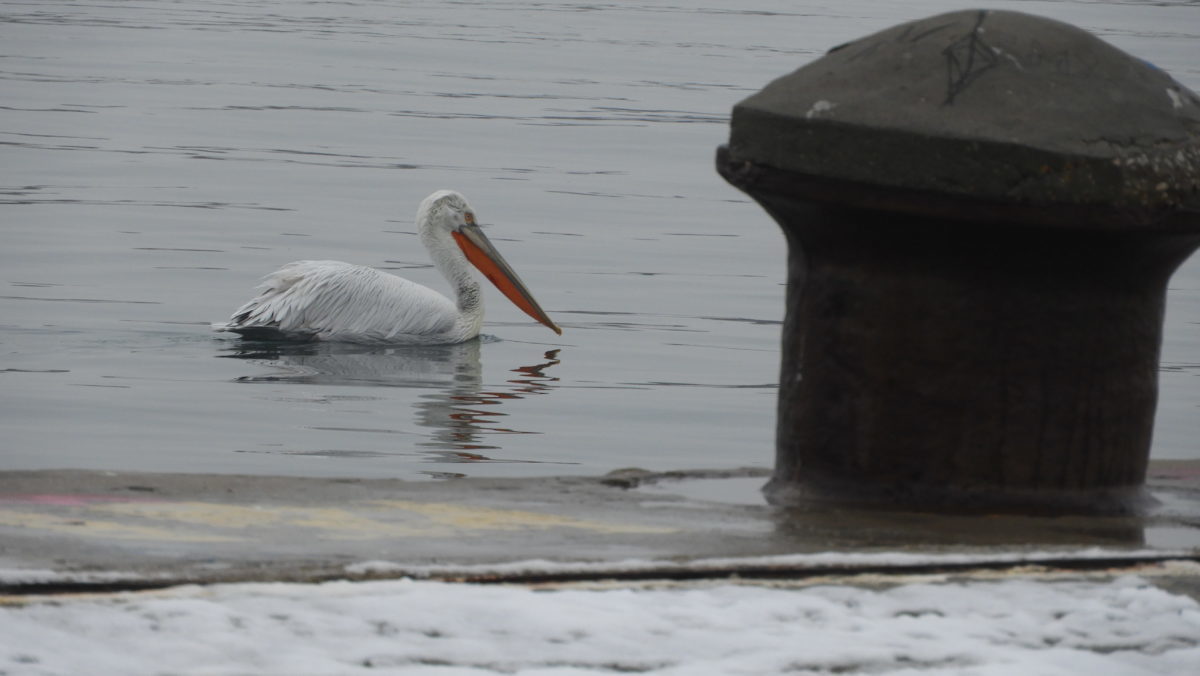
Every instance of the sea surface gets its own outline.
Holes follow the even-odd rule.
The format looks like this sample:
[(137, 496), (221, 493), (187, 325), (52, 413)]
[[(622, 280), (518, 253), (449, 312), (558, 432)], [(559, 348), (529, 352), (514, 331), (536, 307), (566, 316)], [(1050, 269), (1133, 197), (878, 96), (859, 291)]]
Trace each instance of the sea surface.
[[(834, 46), (909, 19), (978, 5), (974, 2), (690, 0), (624, 2), (192, 0), (0, 1), (0, 470), (50, 468), (405, 478), (595, 474), (629, 466), (651, 469), (768, 467), (772, 464), (779, 334), (784, 292), (785, 240), (764, 212), (717, 176), (712, 164), (733, 104)], [(564, 332), (560, 339), (489, 290), (484, 340), (457, 346), (412, 348), (242, 343), (209, 330), (248, 298), (261, 276), (294, 259), (335, 259), (375, 266), (445, 291), (414, 234), (413, 214), (422, 197), (440, 187), (463, 191), (500, 249)], [(1200, 3), (1005, 1), (986, 5), (1040, 14), (1078, 24), (1200, 90)], [(1200, 458), (1200, 256), (1183, 266), (1171, 282), (1154, 458)]]

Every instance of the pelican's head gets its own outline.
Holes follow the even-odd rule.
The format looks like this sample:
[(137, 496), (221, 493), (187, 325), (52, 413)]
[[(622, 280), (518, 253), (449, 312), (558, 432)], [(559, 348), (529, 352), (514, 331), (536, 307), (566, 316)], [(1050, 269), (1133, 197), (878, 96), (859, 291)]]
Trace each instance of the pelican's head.
[(462, 255), (519, 308), (534, 319), (561, 335), (562, 331), (544, 312), (520, 279), (496, 249), (477, 224), (474, 212), (461, 193), (450, 190), (438, 190), (424, 199), (417, 212), (417, 223), (421, 240), (431, 252), (447, 248), (451, 240), (461, 251)]
[(426, 246), (430, 246), (439, 240), (443, 242), (450, 240), (450, 233), (465, 225), (475, 223), (474, 212), (462, 194), (451, 190), (440, 190), (431, 194), (422, 201), (417, 212), (417, 222), (419, 234)]

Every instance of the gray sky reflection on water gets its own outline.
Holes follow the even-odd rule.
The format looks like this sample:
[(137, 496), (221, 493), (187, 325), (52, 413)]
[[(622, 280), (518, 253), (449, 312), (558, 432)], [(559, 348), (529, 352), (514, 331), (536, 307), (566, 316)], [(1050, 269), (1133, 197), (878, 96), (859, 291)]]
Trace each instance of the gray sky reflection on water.
[[(716, 176), (712, 161), (734, 103), (835, 45), (902, 21), (974, 4), (934, 0), (912, 3), (755, 1), (720, 7), (698, 2), (589, 4), (301, 2), (212, 3), (147, 1), (136, 3), (4, 3), (0, 122), (0, 233), (0, 468), (59, 468), (414, 478), (598, 473), (620, 468), (771, 466), (779, 332), (784, 290), (783, 237), (763, 211)], [(258, 353), (207, 331), (247, 298), (261, 276), (291, 260), (331, 258), (379, 267), (445, 292), (413, 232), (412, 215), (421, 197), (441, 187), (462, 190), (509, 261), (565, 332), (560, 340), (487, 289), (489, 341), (430, 354), (310, 347)], [(1028, 2), (990, 4), (1075, 22), (1200, 89), (1200, 7), (1193, 3)], [(1192, 259), (1171, 280), (1155, 458), (1199, 457), (1194, 420), (1200, 405), (1200, 260)]]

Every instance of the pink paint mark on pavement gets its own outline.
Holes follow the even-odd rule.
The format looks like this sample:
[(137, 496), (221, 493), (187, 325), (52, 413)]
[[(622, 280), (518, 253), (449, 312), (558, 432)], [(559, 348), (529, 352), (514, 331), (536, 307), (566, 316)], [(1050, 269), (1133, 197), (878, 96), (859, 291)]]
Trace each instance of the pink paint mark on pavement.
[(83, 506), (99, 503), (159, 502), (163, 501), (159, 498), (86, 494), (0, 494), (0, 504), (26, 504), (64, 506)]

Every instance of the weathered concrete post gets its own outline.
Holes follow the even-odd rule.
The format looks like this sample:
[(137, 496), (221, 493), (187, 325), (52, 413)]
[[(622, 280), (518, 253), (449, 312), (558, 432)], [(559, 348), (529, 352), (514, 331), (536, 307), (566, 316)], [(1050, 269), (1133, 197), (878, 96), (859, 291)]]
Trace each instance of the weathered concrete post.
[(827, 499), (932, 507), (970, 506), (1125, 511), (1138, 505), (1151, 442), (1166, 284), (1174, 269), (1200, 245), (1200, 98), (1162, 72), (1079, 29), (1019, 13), (968, 11), (904, 24), (834, 49), (824, 57), (774, 82), (734, 107), (730, 143), (718, 151), (719, 173), (762, 205), (781, 224), (789, 244), (789, 282), (783, 335), (776, 468), (767, 496), (778, 504)]

